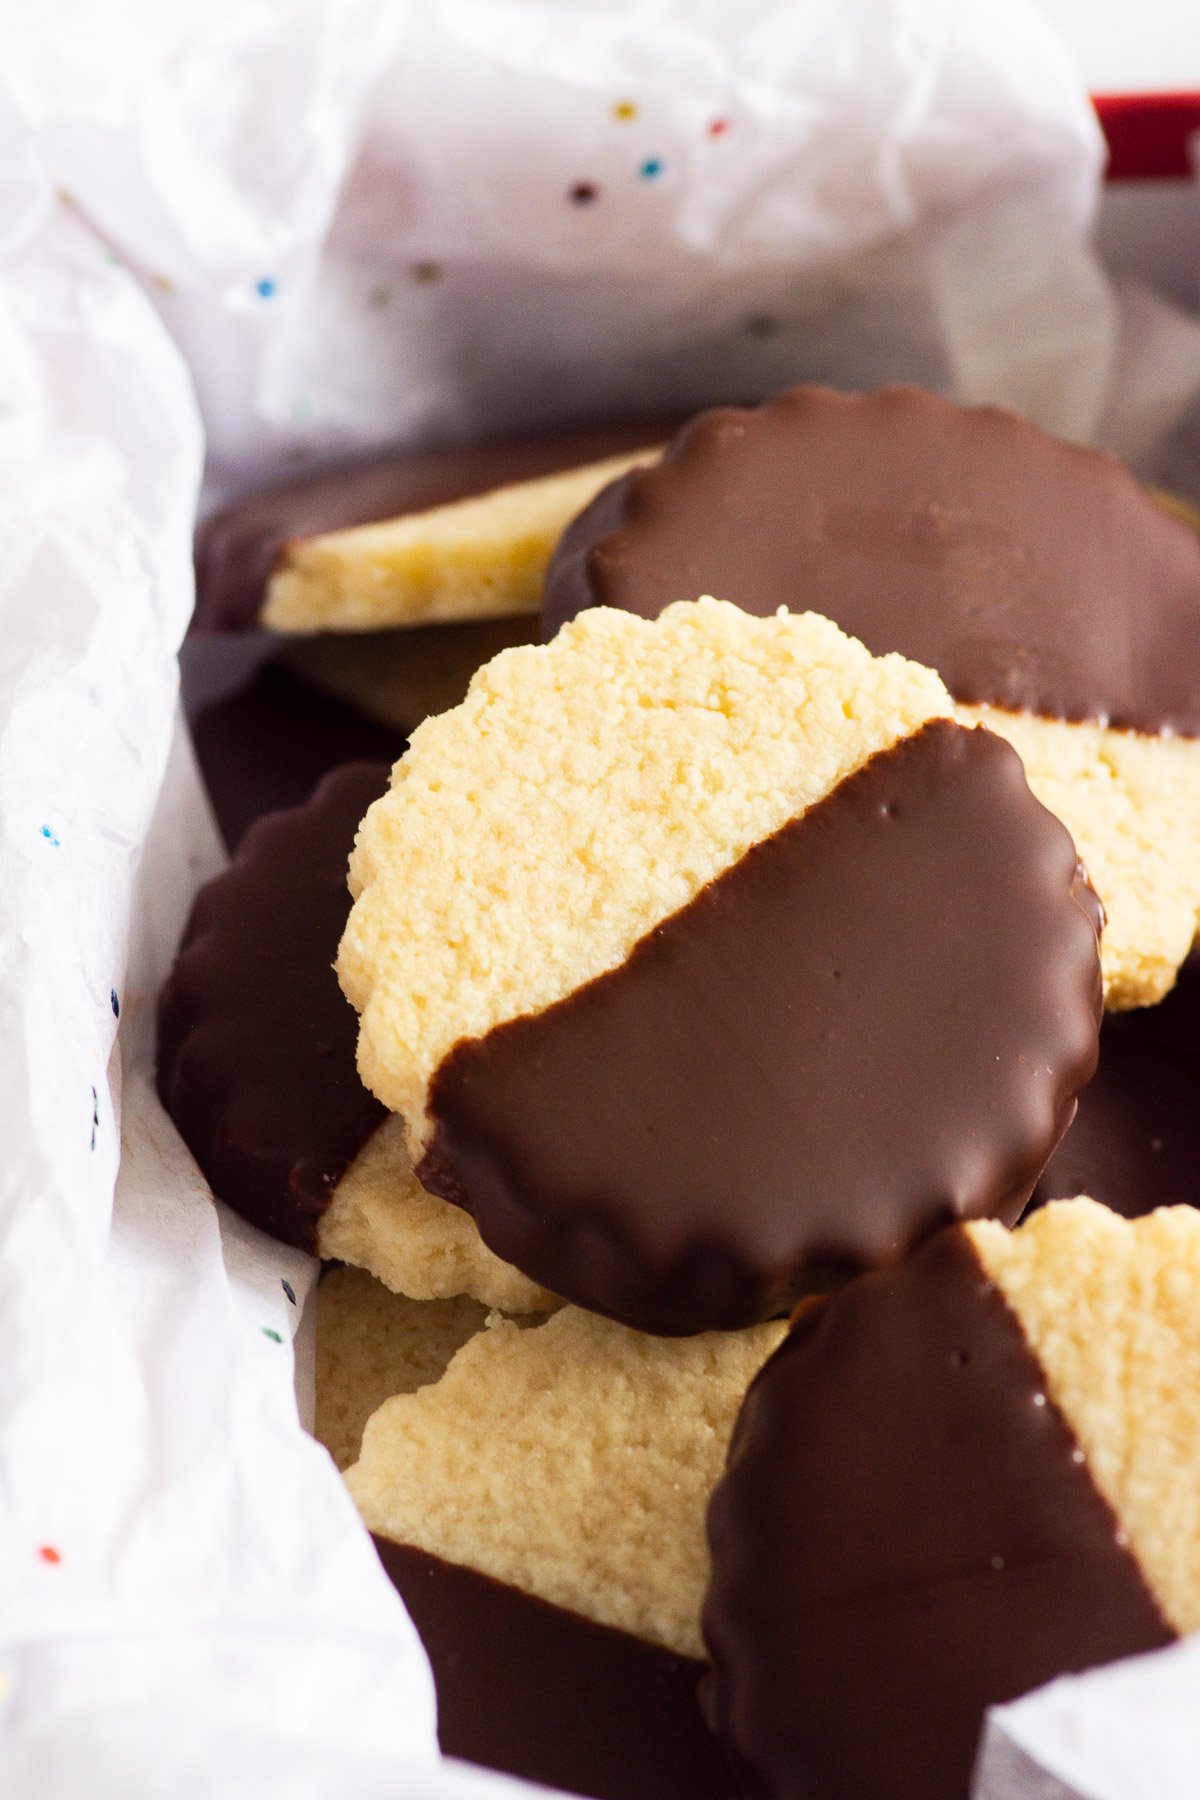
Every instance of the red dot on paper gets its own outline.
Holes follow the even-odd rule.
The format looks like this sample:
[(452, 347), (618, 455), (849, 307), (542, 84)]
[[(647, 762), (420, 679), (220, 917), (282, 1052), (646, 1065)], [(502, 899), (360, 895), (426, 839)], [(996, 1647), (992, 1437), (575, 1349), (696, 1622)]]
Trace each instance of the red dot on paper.
[(709, 135), (715, 138), (721, 136), (729, 129), (730, 121), (722, 116), (711, 120), (708, 129)]
[(62, 1560), (60, 1551), (52, 1545), (39, 1546), (38, 1555), (42, 1561), (51, 1565), (59, 1565)]
[(570, 200), (575, 204), (584, 205), (595, 201), (598, 197), (599, 189), (595, 183), (588, 181), (578, 181), (571, 186), (568, 191)]

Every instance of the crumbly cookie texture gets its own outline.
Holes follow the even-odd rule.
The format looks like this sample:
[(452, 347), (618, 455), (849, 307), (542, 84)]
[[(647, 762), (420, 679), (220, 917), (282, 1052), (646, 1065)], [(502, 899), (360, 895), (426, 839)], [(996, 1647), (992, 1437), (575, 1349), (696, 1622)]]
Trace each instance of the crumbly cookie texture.
[(379, 722), (409, 733), (425, 718), (461, 703), (475, 671), (503, 649), (537, 640), (537, 616), (527, 614), (509, 618), (368, 633), (344, 633), (300, 638), (284, 652), (282, 660), (306, 680), (354, 706)]
[(1009, 740), (1021, 755), (1031, 790), (1068, 828), (1107, 913), (1100, 951), (1107, 1008), (1118, 1010), (1154, 1004), (1168, 993), (1200, 927), (1200, 740), (1163, 737), (1011, 713), (989, 706), (958, 708), (965, 723), (981, 723)]
[(565, 526), (604, 487), (633, 468), (659, 459), (661, 446), (497, 489), (482, 495), (394, 519), (291, 541), (269, 578), (260, 621), (267, 629), (289, 632), (367, 631), (537, 612), (549, 558)]
[(316, 1292), (315, 1395), (314, 1436), (327, 1447), (340, 1469), (346, 1469), (358, 1457), (365, 1425), (376, 1408), (393, 1395), (408, 1393), (439, 1378), (460, 1346), (483, 1328), (488, 1308), (468, 1298), (426, 1302), (409, 1300), (393, 1293), (362, 1270), (342, 1267), (326, 1272)]
[(654, 1339), (573, 1307), (528, 1330), (498, 1318), (461, 1348), (436, 1384), (390, 1399), (370, 1418), (360, 1460), (346, 1474), (351, 1492), (370, 1530), (480, 1571), (560, 1606), (690, 1656), (703, 1656), (698, 1617), (709, 1573), (703, 1514), (723, 1464), (735, 1417), (750, 1380), (785, 1334), (782, 1322), (686, 1339)]
[(463, 705), (421, 725), (393, 774), (393, 788), (366, 814), (351, 861), (352, 910), (337, 962), (344, 990), (360, 1012), (359, 1065), (365, 1084), (408, 1123), (414, 1153), (424, 1148), (426, 1084), (452, 1045), (516, 1016), (540, 1010), (626, 958), (635, 942), (761, 840), (807, 809), (873, 755), (953, 708), (938, 676), (894, 654), (878, 659), (820, 615), (785, 613), (759, 619), (712, 598), (674, 604), (653, 622), (605, 607), (584, 612), (548, 644), (504, 651), (475, 676)]
[(1116, 1514), (1126, 1541), (1168, 1621), (1181, 1635), (1200, 1629), (1200, 1215), (1191, 1207), (1164, 1208), (1130, 1223), (1089, 1199), (1051, 1203), (1011, 1234), (990, 1220), (966, 1227), (979, 1259), (1017, 1317), (1045, 1374), (1049, 1393), (1071, 1426), (1095, 1483)]
[(465, 1296), (510, 1314), (546, 1312), (559, 1303), (555, 1297), (485, 1247), (473, 1218), (461, 1208), (424, 1191), (414, 1175), (402, 1121), (392, 1117), (375, 1132), (336, 1187), (319, 1227), (320, 1256), (366, 1269), (395, 1293), (423, 1302)]

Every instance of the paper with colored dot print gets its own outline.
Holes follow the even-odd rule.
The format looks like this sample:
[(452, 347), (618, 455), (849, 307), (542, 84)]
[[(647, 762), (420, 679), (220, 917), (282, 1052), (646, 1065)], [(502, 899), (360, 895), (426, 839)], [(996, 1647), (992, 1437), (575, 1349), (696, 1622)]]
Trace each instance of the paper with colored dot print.
[[(152, 1093), (152, 1008), (193, 891), (221, 859), (177, 717), (174, 656), (191, 608), (190, 542), (205, 451), (211, 496), (374, 445), (757, 394), (806, 375), (865, 384), (901, 376), (1024, 406), (1051, 426), (1150, 458), (1190, 404), (1200, 379), (1197, 324), (1164, 302), (1116, 293), (1086, 247), (1102, 152), (1094, 122), (1066, 53), (1025, 0), (589, 0), (43, 0), (0, 23), (0, 1088), (0, 1792), (6, 1800), (479, 1800), (530, 1789), (436, 1761), (430, 1671), (331, 1463), (299, 1427), (291, 1348), (314, 1266), (218, 1210)], [(981, 1773), (980, 1800), (1029, 1800), (1048, 1791), (1038, 1757), (1090, 1800), (1181, 1800), (1200, 1791), (1183, 1654), (1169, 1653), (1004, 1709)], [(1172, 1729), (1138, 1734), (1150, 1704), (1168, 1709)], [(1108, 1770), (1063, 1746), (1103, 1745)]]

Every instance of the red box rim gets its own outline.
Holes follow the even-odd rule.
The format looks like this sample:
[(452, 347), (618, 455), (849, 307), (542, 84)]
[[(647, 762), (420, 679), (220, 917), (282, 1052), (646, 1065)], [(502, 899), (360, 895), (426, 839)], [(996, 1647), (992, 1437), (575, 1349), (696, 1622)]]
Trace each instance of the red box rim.
[(1111, 153), (1106, 177), (1111, 180), (1186, 178), (1194, 172), (1189, 140), (1200, 131), (1200, 92), (1169, 92), (1163, 93), (1095, 95), (1094, 104)]

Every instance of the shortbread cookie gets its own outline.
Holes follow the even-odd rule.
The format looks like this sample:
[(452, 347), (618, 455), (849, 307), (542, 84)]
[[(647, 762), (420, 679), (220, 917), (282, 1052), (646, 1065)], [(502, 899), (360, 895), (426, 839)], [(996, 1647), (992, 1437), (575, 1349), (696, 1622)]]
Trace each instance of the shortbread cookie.
[(984, 724), (1010, 741), (1021, 755), (1032, 792), (1067, 825), (1105, 907), (1106, 919), (1102, 945), (1106, 1005), (1113, 1010), (1151, 1006), (1167, 993), (1195, 938), (1200, 890), (1200, 738), (1152, 737), (1143, 733), (1034, 717), (986, 706), (960, 709), (964, 722)]
[[(242, 497), (209, 517), (198, 531), (196, 541), (197, 602), (193, 630), (202, 633), (246, 630), (261, 623), (268, 582), (292, 545), (346, 529), (423, 514), (515, 484), (559, 474), (665, 442), (679, 421), (658, 418), (603, 422), (574, 430), (427, 449), (395, 452), (312, 474)], [(321, 621), (313, 618), (304, 629), (321, 629)]]
[(501, 488), (426, 511), (287, 543), (267, 582), (260, 623), (277, 631), (366, 631), (538, 613), (547, 564), (564, 527), (605, 485), (662, 454), (660, 445)]
[[(360, 708), (336, 698), (274, 663), (261, 668), (236, 690), (193, 711), (190, 732), (203, 780), (226, 847), (233, 852), (251, 825), (265, 814), (301, 805), (322, 777), (351, 761), (368, 761), (390, 766), (406, 748), (406, 733), (366, 716)], [(222, 647), (246, 641), (225, 638)]]
[(366, 1422), (383, 1401), (437, 1381), (460, 1346), (483, 1328), (488, 1308), (470, 1298), (418, 1302), (394, 1293), (362, 1269), (335, 1266), (323, 1274), (316, 1291), (315, 1392), (314, 1432), (343, 1471), (358, 1458)]
[(749, 1392), (708, 1518), (713, 1572), (703, 1623), (714, 1671), (706, 1700), (744, 1792), (781, 1799), (819, 1793), (828, 1800), (966, 1800), (984, 1711), (1060, 1675), (1166, 1645), (1200, 1623), (1200, 1216), (1188, 1208), (1159, 1211), (1132, 1225), (1087, 1199), (1049, 1206), (1013, 1234), (991, 1221), (943, 1232), (903, 1268), (870, 1276), (809, 1309)]
[(265, 819), (253, 827), (232, 866), (198, 895), (178, 957), (159, 1004), (158, 1092), (217, 1196), (270, 1234), (318, 1255), (367, 1267), (395, 1290), (424, 1301), (466, 1295), (510, 1311), (544, 1311), (553, 1297), (486, 1250), (469, 1215), (419, 1187), (404, 1145), (403, 1129), (360, 1083), (355, 1066), (356, 1017), (338, 988), (332, 965), (351, 903), (344, 875), (358, 820), (386, 785), (387, 767), (357, 763), (326, 778), (306, 805)]
[[(493, 1545), (506, 1543), (512, 1525), (498, 1511), (523, 1488), (565, 1555), (578, 1543), (580, 1570), (588, 1565), (587, 1538), (598, 1525), (602, 1535), (618, 1503), (609, 1481), (640, 1503), (651, 1551), (660, 1533), (689, 1578), (693, 1608), (700, 1604), (704, 1492), (696, 1483), (715, 1479), (741, 1391), (784, 1329), (756, 1331), (756, 1346), (723, 1339), (700, 1364), (690, 1346), (631, 1344), (618, 1328), (578, 1315), (574, 1324), (544, 1340), (534, 1326), (528, 1355), (513, 1354), (510, 1326), (489, 1332), (463, 1371), (430, 1389), (417, 1432), (397, 1418), (374, 1432), (366, 1486), (378, 1498), (368, 1519), (388, 1516), (390, 1457), (400, 1497), (389, 1513), (398, 1529), (405, 1518), (405, 1500), (428, 1479), (451, 1560), (376, 1534), (381, 1560), (418, 1626), (437, 1684), (437, 1733), (444, 1753), (600, 1800), (730, 1800), (729, 1774), (695, 1700), (703, 1662), (626, 1631), (485, 1574)], [(332, 1269), (317, 1291), (317, 1433), (342, 1467), (357, 1453), (366, 1419), (386, 1396), (406, 1395), (439, 1380), (456, 1349), (480, 1332), (486, 1313), (475, 1301), (405, 1301), (357, 1269)], [(443, 1428), (480, 1453), (461, 1474), (465, 1507), (456, 1531), (444, 1479)], [(620, 1518), (616, 1566), (637, 1581), (637, 1544), (628, 1519)], [(584, 1438), (571, 1435), (559, 1506), (551, 1500), (568, 1418), (578, 1412)], [(687, 1473), (681, 1490), (669, 1460), (671, 1444), (684, 1453)], [(690, 1554), (679, 1556), (672, 1539), (682, 1527)], [(648, 1448), (648, 1432), (665, 1436), (660, 1454)], [(706, 1378), (717, 1392), (694, 1405)], [(592, 1387), (592, 1349), (601, 1388)], [(686, 1642), (697, 1643), (693, 1617)]]
[(698, 416), (673, 442), (658, 467), (633, 473), (606, 490), (564, 533), (547, 578), (544, 625), (548, 633), (589, 605), (617, 606), (647, 617), (702, 587), (759, 614), (801, 605), (825, 613), (877, 653), (897, 651), (938, 670), (956, 700), (1018, 744), (1034, 791), (1069, 826), (1106, 908), (1109, 924), (1103, 950), (1107, 1002), (1114, 1008), (1154, 1003), (1168, 990), (1200, 919), (1200, 541), (1193, 529), (1155, 503), (1115, 459), (1056, 441), (1015, 415), (993, 408), (960, 409), (920, 390), (891, 388), (864, 397), (800, 387), (755, 410), (723, 409)]
[(814, 614), (760, 619), (707, 599), (669, 609), (655, 624), (609, 610), (587, 612), (549, 645), (506, 652), (476, 677), (464, 706), (423, 725), (361, 829), (351, 867), (358, 896), (338, 958), (343, 985), (363, 1014), (358, 1063), (373, 1092), (405, 1118), (421, 1184), (469, 1207), (494, 1252), (562, 1296), (649, 1331), (682, 1332), (745, 1325), (856, 1269), (894, 1260), (947, 1220), (989, 1212), (1015, 1219), (1094, 1065), (1099, 995), (1094, 909), (1067, 833), (1029, 794), (1018, 758), (998, 738), (938, 718), (948, 703), (935, 676), (896, 657), (877, 659)]
[(512, 618), (375, 633), (334, 633), (299, 639), (282, 654), (287, 665), (310, 682), (354, 706), (382, 724), (410, 734), (423, 719), (461, 703), (475, 670), (504, 648), (533, 641), (537, 635), (536, 621), (530, 614)]
[(499, 1318), (461, 1347), (437, 1383), (388, 1400), (366, 1425), (360, 1460), (347, 1473), (347, 1483), (369, 1528), (381, 1536), (471, 1568), (583, 1616), (693, 1658), (702, 1655), (698, 1616), (708, 1574), (703, 1517), (741, 1400), (753, 1376), (784, 1335), (779, 1323), (676, 1340), (653, 1338), (566, 1306), (539, 1325), (523, 1328)]
[(1101, 1031), (1099, 1069), (1080, 1095), (1076, 1117), (1036, 1184), (1031, 1207), (1085, 1192), (1125, 1217), (1135, 1218), (1166, 1204), (1200, 1206), (1200, 1059), (1166, 1048), (1151, 1037), (1121, 1027), (1136, 1014), (1113, 1015)]
[(1195, 947), (1182, 967), (1176, 985), (1164, 1001), (1152, 1007), (1135, 1009), (1121, 1015), (1118, 1023), (1122, 1031), (1135, 1035), (1176, 1054), (1200, 1062), (1200, 947)]
[(379, 1557), (414, 1620), (430, 1659), (437, 1691), (438, 1735), (442, 1753), (513, 1774), (553, 1789), (601, 1800), (732, 1800), (732, 1782), (716, 1739), (706, 1726), (697, 1699), (704, 1663), (552, 1605), (465, 1566), (377, 1537)]

